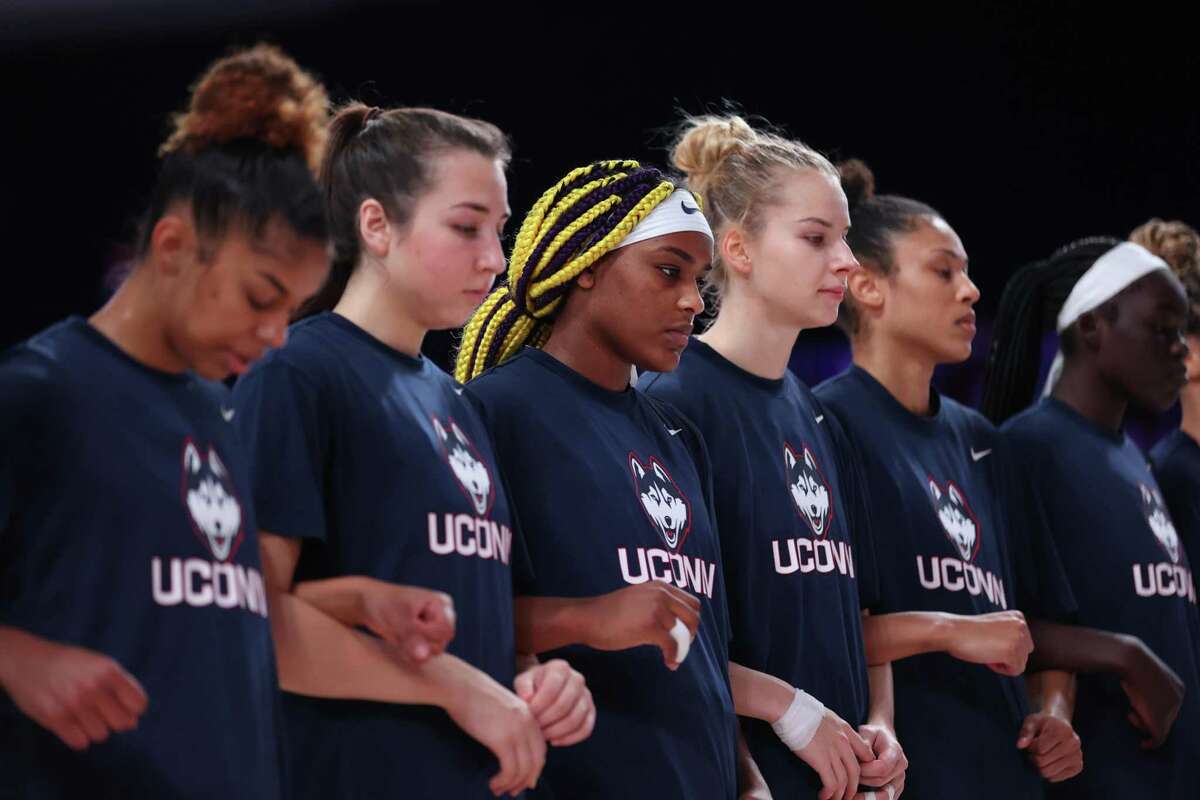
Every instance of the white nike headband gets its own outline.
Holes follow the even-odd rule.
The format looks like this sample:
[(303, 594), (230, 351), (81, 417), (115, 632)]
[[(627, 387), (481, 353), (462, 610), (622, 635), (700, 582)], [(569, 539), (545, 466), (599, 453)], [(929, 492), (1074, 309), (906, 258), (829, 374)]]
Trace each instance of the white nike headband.
[(712, 242), (714, 238), (712, 231), (694, 195), (686, 189), (677, 189), (668, 198), (653, 209), (614, 249), (618, 249), (653, 238), (679, 232), (692, 231), (702, 233)]
[[(1075, 284), (1057, 318), (1056, 330), (1060, 334), (1073, 324), (1084, 314), (1094, 310), (1146, 275), (1160, 270), (1183, 291), (1183, 287), (1166, 262), (1136, 243), (1124, 242), (1114, 247), (1097, 259)], [(1061, 375), (1063, 367), (1063, 358), (1061, 347), (1056, 355), (1046, 382), (1043, 394), (1048, 396)]]

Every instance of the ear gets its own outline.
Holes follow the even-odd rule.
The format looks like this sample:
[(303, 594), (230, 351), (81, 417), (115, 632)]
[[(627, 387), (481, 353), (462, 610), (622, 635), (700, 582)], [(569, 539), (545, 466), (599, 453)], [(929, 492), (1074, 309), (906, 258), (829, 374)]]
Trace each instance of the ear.
[(183, 459), (185, 469), (189, 472), (193, 474), (199, 473), (202, 468), (202, 462), (197, 449), (193, 443), (188, 442), (185, 449)]
[(665, 483), (670, 482), (669, 476), (668, 476), (663, 468), (657, 461), (652, 461), (652, 470), (657, 478)]
[(744, 278), (749, 278), (752, 271), (752, 259), (749, 249), (749, 237), (742, 227), (732, 224), (721, 237), (719, 245), (720, 256), (722, 262), (728, 270), (737, 274)]
[(629, 462), (632, 470), (638, 479), (640, 480), (645, 478), (645, 471), (644, 469), (635, 456), (631, 456)]
[(785, 459), (785, 463), (788, 469), (794, 468), (797, 463), (796, 459), (789, 447), (785, 446), (784, 451)]
[(585, 290), (590, 290), (595, 286), (596, 278), (596, 264), (582, 271), (577, 277), (575, 281), (575, 286)]
[(457, 440), (465, 445), (467, 442), (467, 438), (463, 431), (459, 427), (456, 422), (451, 422), (451, 428), (454, 435)]
[(197, 239), (195, 229), (189, 215), (176, 212), (166, 214), (157, 221), (152, 229), (149, 246), (151, 261), (160, 274), (171, 277), (177, 276), (196, 259)]
[(442, 442), (446, 442), (448, 438), (448, 435), (445, 429), (439, 420), (434, 416), (433, 421), (434, 430)]
[(966, 505), (961, 494), (956, 485), (952, 484), (949, 487), (949, 495), (953, 503), (960, 505)]
[(216, 474), (220, 477), (226, 477), (226, 471), (223, 464), (215, 450), (210, 449), (208, 455), (210, 465), (214, 472)]
[(380, 203), (373, 198), (367, 198), (360, 205), (358, 211), (358, 221), (359, 235), (362, 241), (365, 251), (376, 258), (384, 258), (387, 254), (391, 245), (392, 235), (392, 229), (386, 211)]
[(803, 454), (804, 461), (808, 468), (815, 472), (817, 471), (814, 457), (812, 455), (811, 451), (806, 447)]
[(1105, 333), (1107, 329), (1107, 321), (1094, 311), (1089, 311), (1081, 315), (1075, 323), (1077, 341), (1086, 349), (1091, 352), (1096, 352), (1101, 348)]
[(940, 489), (935, 481), (931, 479), (928, 483), (931, 492), (935, 500), (941, 500), (942, 493)]
[(883, 309), (886, 297), (886, 278), (874, 269), (862, 268), (851, 271), (847, 278), (847, 289), (860, 309), (877, 313)]

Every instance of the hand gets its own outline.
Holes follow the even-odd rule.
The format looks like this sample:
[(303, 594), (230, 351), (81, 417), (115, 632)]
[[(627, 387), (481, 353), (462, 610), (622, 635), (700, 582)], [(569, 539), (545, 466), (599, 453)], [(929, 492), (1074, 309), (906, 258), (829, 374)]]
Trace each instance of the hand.
[(87, 649), (57, 643), (10, 628), (4, 629), (2, 686), (17, 707), (32, 720), (53, 733), (73, 750), (83, 750), (92, 744), (106, 741), (111, 733), (133, 730), (148, 704), (146, 693), (138, 681), (110, 657)]
[(538, 724), (526, 702), (481, 672), (476, 672), (464, 691), (454, 693), (446, 707), (447, 713), (462, 730), (489, 749), (499, 761), (500, 770), (488, 783), (494, 795), (510, 794), (515, 795), (525, 789), (534, 787), (545, 763), (546, 745)]
[(870, 786), (883, 787), (899, 779), (901, 790), (908, 761), (893, 731), (888, 726), (868, 724), (859, 727), (859, 732), (875, 755), (875, 759), (861, 764), (859, 783)]
[(1129, 637), (1130, 644), (1127, 668), (1121, 676), (1121, 686), (1128, 698), (1132, 709), (1128, 716), (1130, 723), (1147, 737), (1141, 743), (1142, 749), (1153, 749), (1159, 747), (1165, 742), (1180, 709), (1184, 692), (1184, 686), (1178, 675), (1143, 643), (1135, 637)]
[(641, 645), (649, 644), (659, 646), (668, 669), (677, 670), (677, 644), (670, 632), (677, 618), (686, 626), (689, 636), (694, 638), (700, 621), (701, 604), (697, 597), (668, 583), (653, 580), (590, 599), (589, 605), (593, 619), (588, 626), (589, 634), (587, 644), (599, 650), (622, 650)]
[(452, 597), (442, 592), (405, 585), (398, 585), (375, 579), (364, 579), (361, 592), (361, 624), (397, 649), (400, 660), (412, 663), (420, 663), (443, 652), (455, 634), (455, 615)]
[(987, 665), (990, 669), (1004, 675), (1015, 676), (1023, 673), (1029, 656), (1033, 649), (1033, 642), (1023, 614), (1019, 611), (1003, 611), (979, 615), (955, 617), (953, 625), (948, 635), (946, 652), (960, 660)]
[(1028, 715), (1019, 732), (1017, 748), (1026, 751), (1037, 767), (1042, 777), (1049, 782), (1059, 782), (1078, 775), (1083, 770), (1083, 758), (1080, 739), (1069, 722), (1057, 716), (1041, 712)]
[(591, 694), (582, 675), (559, 658), (543, 664), (539, 664), (520, 673), (514, 683), (517, 696), (527, 703), (540, 728), (542, 735), (550, 745), (561, 747), (575, 744), (587, 738), (594, 727), (596, 711)]
[(817, 773), (822, 782), (822, 789), (818, 796), (819, 800), (851, 800), (858, 787), (861, 763), (875, 761), (875, 755), (867, 742), (833, 711), (827, 709), (811, 742), (796, 754)]
[(876, 789), (857, 793), (852, 800), (895, 800), (901, 796), (903, 792), (905, 784), (905, 774), (902, 774), (892, 781)]

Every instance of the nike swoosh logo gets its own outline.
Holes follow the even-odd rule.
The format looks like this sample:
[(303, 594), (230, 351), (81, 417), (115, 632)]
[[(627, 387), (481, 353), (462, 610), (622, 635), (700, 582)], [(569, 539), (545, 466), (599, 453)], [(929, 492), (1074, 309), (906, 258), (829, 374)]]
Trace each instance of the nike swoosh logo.
[(823, 414), (822, 415), (818, 415), (815, 419), (816, 423), (818, 424), (822, 423), (825, 417)]
[(680, 433), (683, 429), (682, 428), (672, 429), (668, 428), (667, 431), (671, 436), (675, 436)]
[(459, 387), (454, 387), (453, 390), (455, 394), (461, 396), (463, 392), (463, 388)]
[(699, 207), (689, 207), (685, 201), (681, 201), (681, 208), (685, 214), (691, 215), (699, 212)]
[(226, 422), (231, 422), (235, 415), (236, 409), (231, 408), (227, 409), (223, 407), (220, 410), (222, 416)]
[(993, 449), (988, 449), (980, 451), (977, 451), (973, 448), (970, 449), (970, 454), (974, 462), (977, 462), (991, 453)]

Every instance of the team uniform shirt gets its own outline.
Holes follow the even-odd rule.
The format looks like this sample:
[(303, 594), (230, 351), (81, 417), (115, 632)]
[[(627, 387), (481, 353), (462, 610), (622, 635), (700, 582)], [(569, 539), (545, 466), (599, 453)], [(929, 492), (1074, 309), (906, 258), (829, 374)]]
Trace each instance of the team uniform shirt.
[(163, 373), (135, 361), (83, 319), (71, 317), (0, 356), (0, 623), (60, 643), (90, 649), (113, 658), (142, 684), (150, 700), (134, 731), (117, 733), (77, 754), (19, 711), (6, 694), (0, 693), (0, 798), (281, 798), (281, 751), (277, 734), (277, 679), (246, 464), (234, 429), (223, 417), (228, 391), (188, 373)]
[[(342, 317), (328, 312), (293, 325), (287, 346), (270, 354), (238, 382), (234, 392), (237, 420), (250, 455), (254, 495), (261, 530), (303, 540), (295, 581), (354, 575), (445, 591), (454, 598), (457, 631), (447, 650), (511, 688), (515, 669), (512, 608), (512, 563), (521, 552), (510, 521), (508, 499), (497, 474), (489, 436), (460, 386), (427, 359), (397, 352)], [(486, 783), (499, 769), (497, 760), (437, 707), (315, 698), (285, 693), (283, 699), (289, 769), (295, 796), (316, 798), (384, 796), (478, 798), (492, 797)]]
[(1029, 491), (1031, 533), (1055, 544), (1062, 571), (1077, 600), (1079, 625), (1137, 636), (1181, 677), (1186, 687), (1182, 709), (1163, 748), (1145, 751), (1138, 746), (1142, 736), (1126, 720), (1130, 707), (1115, 675), (1079, 675), (1073, 723), (1082, 741), (1086, 767), (1080, 775), (1051, 789), (1054, 797), (1200, 798), (1200, 784), (1195, 761), (1200, 752), (1200, 623), (1192, 567), (1160, 490), (1142, 452), (1124, 435), (1104, 430), (1056, 399), (1048, 398), (1009, 421), (1002, 430), (1015, 452), (1014, 466), (1024, 475)]
[[(1006, 488), (995, 428), (980, 415), (931, 389), (931, 415), (923, 417), (909, 412), (867, 372), (855, 366), (814, 390), (823, 404), (839, 418), (862, 464), (869, 494), (879, 578), (879, 598), (871, 613), (879, 614), (913, 611), (973, 615), (1019, 608), (1037, 617), (1032, 597), (1060, 590), (1048, 583), (1041, 587), (1026, 578), (1018, 585), (1013, 568), (1013, 548), (1004, 499)], [(1015, 747), (1020, 726), (1029, 712), (1024, 682), (938, 651), (893, 662), (896, 731), (909, 760), (904, 796), (916, 798), (1038, 798), (1044, 793), (1035, 766)]]
[(1200, 558), (1200, 444), (1184, 431), (1176, 429), (1161, 440), (1151, 451), (1150, 457), (1155, 475), (1181, 543), (1192, 564)]
[[(867, 540), (859, 540), (854, 533), (865, 526), (864, 509), (847, 448), (837, 449), (831, 428), (839, 424), (792, 373), (776, 381), (748, 373), (699, 340), (692, 339), (675, 372), (642, 375), (641, 389), (674, 405), (698, 426), (707, 444), (713, 467), (715, 503), (732, 625), (730, 661), (775, 676), (806, 690), (854, 727), (866, 722), (869, 698), (860, 609), (875, 603), (874, 559)], [(818, 775), (783, 744), (768, 723), (743, 718), (742, 725), (750, 751), (775, 797), (815, 797), (822, 786)]]
[(728, 618), (717, 531), (711, 513), (711, 475), (702, 437), (679, 412), (632, 388), (617, 393), (598, 386), (544, 352), (529, 348), (466, 386), (481, 399), (529, 552), (533, 578), (516, 586), (518, 595), (589, 598), (653, 580), (670, 581), (700, 598), (702, 619), (688, 656), (674, 673), (666, 668), (660, 648), (648, 645), (610, 653), (575, 645), (544, 655), (564, 658), (587, 679), (598, 713), (592, 737), (572, 747), (551, 749), (537, 794), (567, 800), (594, 798), (734, 798), (735, 720), (728, 678)]

